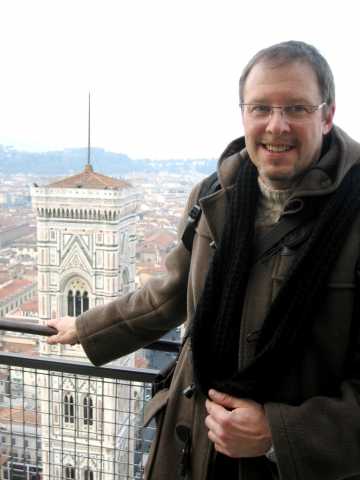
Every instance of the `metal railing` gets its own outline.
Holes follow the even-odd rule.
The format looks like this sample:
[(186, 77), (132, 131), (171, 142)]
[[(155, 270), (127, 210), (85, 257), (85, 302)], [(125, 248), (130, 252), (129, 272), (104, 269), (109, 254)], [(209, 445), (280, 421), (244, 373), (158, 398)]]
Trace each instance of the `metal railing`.
[[(87, 363), (60, 358), (0, 353), (0, 479), (53, 480), (124, 480), (141, 479), (154, 432), (154, 425), (143, 428), (144, 409), (151, 396), (151, 383), (159, 372), (152, 368), (116, 367), (95, 367)], [(0, 320), (0, 329), (42, 335), (52, 335), (53, 330), (40, 325)], [(163, 351), (177, 351), (180, 345), (175, 342), (158, 342), (149, 347)]]

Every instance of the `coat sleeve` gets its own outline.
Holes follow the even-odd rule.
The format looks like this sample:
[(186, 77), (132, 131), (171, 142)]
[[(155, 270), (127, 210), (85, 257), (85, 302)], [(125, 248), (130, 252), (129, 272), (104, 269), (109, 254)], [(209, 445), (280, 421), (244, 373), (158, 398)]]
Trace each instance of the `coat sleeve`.
[(351, 372), (348, 379), (342, 383), (340, 396), (331, 398), (319, 396), (311, 398), (298, 406), (292, 406), (276, 403), (270, 403), (265, 405), (266, 412), (270, 423), (280, 476), (280, 480), (360, 480), (360, 338), (358, 338), (357, 345), (353, 353)]
[(76, 326), (79, 340), (87, 355), (93, 364), (100, 365), (132, 352), (149, 344), (158, 339), (167, 332), (185, 321), (187, 313), (186, 303), (188, 277), (190, 265), (190, 255), (180, 240), (185, 226), (189, 208), (195, 203), (200, 187), (199, 185), (194, 188), (190, 196), (178, 229), (178, 245), (167, 255), (165, 262), (166, 272), (163, 277), (150, 279), (143, 288), (120, 297), (107, 304), (95, 307), (76, 318)]

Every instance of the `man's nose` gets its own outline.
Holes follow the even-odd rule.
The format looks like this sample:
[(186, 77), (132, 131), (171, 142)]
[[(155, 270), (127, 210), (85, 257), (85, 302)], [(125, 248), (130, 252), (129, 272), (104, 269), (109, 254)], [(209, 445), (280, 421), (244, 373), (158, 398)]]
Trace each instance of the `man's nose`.
[(284, 112), (279, 109), (273, 109), (268, 119), (266, 129), (267, 132), (278, 135), (284, 132), (289, 132), (290, 128), (289, 123)]

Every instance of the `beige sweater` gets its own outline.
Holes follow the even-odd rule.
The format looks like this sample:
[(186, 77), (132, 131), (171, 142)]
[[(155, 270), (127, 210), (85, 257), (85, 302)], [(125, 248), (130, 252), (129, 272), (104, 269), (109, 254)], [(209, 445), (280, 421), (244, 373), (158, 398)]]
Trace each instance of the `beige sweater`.
[(279, 219), (285, 204), (292, 192), (292, 190), (278, 190), (272, 189), (268, 186), (258, 177), (258, 182), (261, 194), (260, 196), (255, 223), (255, 227), (258, 228), (268, 227), (276, 223)]

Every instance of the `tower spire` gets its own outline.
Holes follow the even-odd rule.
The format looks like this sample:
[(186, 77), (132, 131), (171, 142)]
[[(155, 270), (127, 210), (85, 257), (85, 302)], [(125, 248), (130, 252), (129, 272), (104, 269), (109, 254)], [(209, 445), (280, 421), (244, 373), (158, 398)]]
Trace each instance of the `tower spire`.
[(90, 92), (89, 90), (88, 99), (88, 147), (87, 164), (89, 165), (91, 164), (90, 159)]

